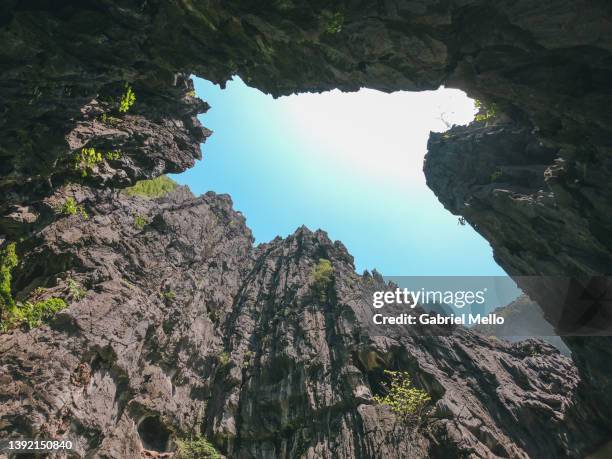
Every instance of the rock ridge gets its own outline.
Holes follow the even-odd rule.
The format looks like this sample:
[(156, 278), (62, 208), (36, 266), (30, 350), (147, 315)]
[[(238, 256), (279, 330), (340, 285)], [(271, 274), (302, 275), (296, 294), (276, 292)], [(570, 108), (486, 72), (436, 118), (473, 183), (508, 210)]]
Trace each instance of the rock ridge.
[[(201, 430), (229, 457), (462, 457), (543, 457), (555, 450), (557, 457), (578, 457), (604, 438), (597, 412), (580, 393), (581, 378), (571, 361), (543, 342), (503, 343), (463, 330), (449, 336), (420, 336), (403, 329), (387, 337), (372, 334), (362, 319), (373, 290), (388, 288), (379, 276), (355, 274), (351, 255), (341, 243), (331, 241), (324, 232), (299, 228), (293, 235), (256, 246), (243, 216), (232, 209), (231, 198), (211, 192), (196, 198), (183, 186), (162, 198), (151, 200), (111, 190), (69, 185), (49, 199), (62, 199), (67, 193), (87, 202), (88, 220), (78, 215), (60, 216), (41, 231), (36, 249), (25, 253), (15, 275), (17, 296), (25, 299), (42, 286), (45, 295), (60, 295), (72, 301), (49, 325), (31, 330), (15, 330), (0, 336), (0, 364), (3, 376), (0, 438), (46, 436), (75, 439), (77, 454), (92, 457), (139, 457), (145, 447), (171, 452), (174, 440)], [(410, 371), (417, 385), (429, 391), (434, 401), (430, 429), (417, 432), (396, 422), (392, 413), (372, 400), (380, 390), (384, 368)], [(322, 257), (333, 265), (333, 278), (322, 297), (314, 284), (312, 271)], [(84, 299), (71, 296), (69, 278), (86, 290)], [(156, 446), (150, 443), (151, 432), (165, 432), (166, 441)], [(141, 229), (134, 225), (134, 214), (143, 215), (149, 223)]]

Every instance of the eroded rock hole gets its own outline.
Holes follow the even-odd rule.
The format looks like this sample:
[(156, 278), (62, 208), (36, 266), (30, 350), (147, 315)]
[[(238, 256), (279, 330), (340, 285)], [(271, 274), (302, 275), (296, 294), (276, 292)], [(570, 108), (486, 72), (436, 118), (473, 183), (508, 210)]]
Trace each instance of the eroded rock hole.
[(169, 430), (163, 425), (158, 417), (146, 417), (138, 424), (138, 432), (144, 449), (162, 452), (166, 451), (170, 434)]

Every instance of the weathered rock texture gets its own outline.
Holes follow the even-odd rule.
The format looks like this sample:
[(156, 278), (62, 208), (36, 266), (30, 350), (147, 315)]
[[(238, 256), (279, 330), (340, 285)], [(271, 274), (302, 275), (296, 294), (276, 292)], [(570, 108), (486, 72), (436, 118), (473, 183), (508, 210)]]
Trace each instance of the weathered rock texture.
[[(357, 314), (366, 281), (353, 275), (349, 255), (322, 235), (301, 230), (289, 239), (253, 249), (244, 223), (225, 198), (209, 195), (195, 199), (180, 191), (160, 201), (131, 200), (111, 190), (139, 179), (186, 169), (199, 157), (199, 143), (209, 135), (195, 117), (208, 107), (194, 96), (187, 75), (194, 73), (221, 84), (236, 73), (249, 84), (276, 95), (333, 88), (432, 89), (442, 84), (461, 88), (489, 105), (496, 103), (500, 114), (496, 122), (453, 130), (449, 139), (432, 136), (426, 167), (428, 182), (448, 209), (463, 216), (492, 243), (497, 261), (512, 275), (569, 275), (581, 285), (612, 270), (610, 233), (612, 91), (612, 8), (608, 1), (403, 0), (392, 2), (129, 1), (5, 0), (0, 6), (0, 235), (19, 244), (14, 293), (24, 300), (40, 285), (69, 298), (67, 275), (81, 282), (89, 293), (56, 318), (51, 327), (2, 336), (2, 434), (77, 435), (80, 451), (107, 457), (131, 457), (144, 448), (163, 449), (167, 438), (202, 427), (223, 451), (239, 457), (459, 456), (578, 457), (608, 434), (611, 339), (568, 338), (577, 368), (544, 344), (498, 344), (468, 333), (442, 338), (395, 337), (391, 343), (360, 332), (350, 315)], [(419, 383), (435, 395), (439, 419), (429, 435), (408, 436), (370, 397), (379, 382), (365, 355), (381, 365), (411, 369)], [(541, 284), (525, 285), (555, 326), (568, 332), (606, 316), (606, 305), (570, 308), (547, 295), (551, 289)], [(323, 253), (333, 261), (336, 279), (328, 301), (321, 304), (309, 296), (309, 269)], [(105, 159), (84, 178), (73, 168), (73, 157), (83, 146), (122, 151), (120, 159)], [(89, 221), (57, 217), (52, 208), (71, 194), (93, 215)], [(126, 82), (134, 88), (138, 101), (127, 114), (117, 114), (117, 103)], [(143, 214), (152, 222), (142, 232), (134, 226), (134, 214)]]
[[(428, 183), (448, 210), (463, 217), (492, 244), (495, 259), (542, 308), (544, 316), (565, 339), (586, 379), (592, 382), (596, 394), (610, 383), (610, 374), (601, 363), (611, 357), (612, 305), (612, 284), (609, 277), (612, 270), (609, 233), (610, 218), (606, 217), (606, 203), (610, 203), (608, 172), (609, 149), (601, 148), (602, 154), (592, 156), (594, 163), (576, 163), (560, 158), (563, 150), (534, 136), (532, 128), (501, 118), (456, 128), (443, 135), (432, 133), (424, 169)], [(606, 396), (602, 398), (602, 405), (612, 406)], [(596, 338), (588, 335), (603, 335)]]
[[(341, 243), (330, 241), (325, 234), (301, 228), (292, 236), (255, 247), (243, 217), (232, 209), (229, 197), (210, 193), (196, 199), (183, 187), (162, 199), (150, 200), (108, 190), (99, 191), (73, 186), (62, 189), (47, 201), (74, 196), (87, 207), (88, 221), (79, 216), (59, 217), (37, 234), (35, 247), (28, 248), (15, 275), (15, 288), (22, 300), (46, 287), (42, 295), (72, 299), (69, 309), (59, 312), (51, 324), (31, 331), (15, 330), (1, 337), (0, 436), (73, 438), (80, 455), (121, 458), (139, 456), (143, 448), (164, 451), (173, 447), (173, 439), (202, 431), (231, 457), (475, 457), (579, 457), (605, 436), (602, 422), (589, 400), (582, 399), (579, 373), (570, 361), (549, 345), (532, 341), (512, 345), (460, 330), (450, 336), (426, 336), (427, 326), (417, 334), (409, 326), (380, 337), (362, 324), (370, 309), (371, 291), (386, 288), (380, 277), (356, 275), (352, 258)], [(427, 428), (415, 431), (372, 400), (384, 381), (383, 369), (404, 369), (434, 398)], [(333, 277), (323, 290), (314, 285), (313, 270), (321, 257), (332, 261)], [(70, 278), (88, 291), (84, 299), (73, 297), (67, 282)], [(134, 215), (143, 215), (150, 223), (141, 230), (134, 226)]]
[[(580, 298), (570, 295), (565, 299), (560, 278), (573, 278), (582, 285), (609, 286), (603, 275), (610, 274), (612, 268), (608, 234), (610, 221), (604, 218), (606, 202), (612, 202), (597, 186), (608, 187), (605, 167), (583, 164), (579, 171), (574, 167), (572, 174), (563, 172), (566, 162), (559, 158), (559, 149), (548, 146), (533, 135), (531, 128), (508, 122), (494, 120), (488, 123), (475, 123), (467, 127), (457, 127), (445, 134), (432, 134), (424, 170), (429, 184), (449, 211), (463, 216), (493, 245), (495, 260), (543, 305), (548, 319), (564, 334), (587, 328), (610, 331), (609, 306), (602, 301), (594, 311), (592, 301), (579, 302)], [(593, 282), (598, 276), (602, 276), (601, 282)], [(588, 167), (597, 167), (591, 173)], [(594, 178), (589, 186), (589, 176)]]

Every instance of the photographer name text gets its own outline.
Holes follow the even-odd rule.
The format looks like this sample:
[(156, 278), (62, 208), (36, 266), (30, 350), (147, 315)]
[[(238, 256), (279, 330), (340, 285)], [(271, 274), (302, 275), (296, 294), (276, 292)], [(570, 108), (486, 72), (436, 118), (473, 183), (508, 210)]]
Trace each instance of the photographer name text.
[(397, 315), (387, 316), (379, 313), (373, 315), (372, 320), (375, 325), (414, 325), (418, 324), (425, 325), (500, 325), (504, 324), (504, 318), (495, 314), (472, 314), (446, 315), (426, 313), (415, 315), (404, 313)]

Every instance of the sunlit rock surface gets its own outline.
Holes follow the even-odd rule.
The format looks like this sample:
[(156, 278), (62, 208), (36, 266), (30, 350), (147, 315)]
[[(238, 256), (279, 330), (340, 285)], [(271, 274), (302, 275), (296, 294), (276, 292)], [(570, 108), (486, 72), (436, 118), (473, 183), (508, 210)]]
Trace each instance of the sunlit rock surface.
[[(24, 254), (14, 280), (20, 298), (27, 298), (38, 287), (48, 287), (44, 294), (70, 298), (70, 307), (57, 315), (50, 325), (29, 331), (15, 330), (0, 336), (1, 397), (1, 437), (74, 438), (79, 453), (103, 457), (137, 457), (142, 449), (173, 450), (173, 440), (201, 430), (230, 457), (459, 457), (468, 453), (478, 457), (544, 457), (552, 450), (557, 457), (578, 457), (603, 438), (596, 412), (579, 391), (580, 377), (572, 362), (548, 344), (533, 341), (511, 344), (459, 330), (452, 336), (420, 336), (408, 326), (379, 337), (359, 320), (370, 307), (371, 292), (386, 288), (379, 277), (356, 275), (352, 258), (341, 243), (330, 241), (325, 234), (302, 228), (288, 238), (253, 247), (251, 233), (240, 214), (232, 210), (229, 197), (210, 193), (195, 199), (185, 187), (156, 200), (74, 186), (61, 190), (50, 199), (77, 196), (90, 216), (59, 216), (37, 235), (37, 243)], [(382, 390), (385, 369), (408, 370), (417, 385), (432, 396), (432, 410), (420, 431), (400, 423), (392, 413), (371, 398)], [(333, 277), (322, 291), (314, 285), (313, 270), (321, 258), (332, 261)], [(74, 298), (68, 278), (86, 290), (85, 298)], [(142, 215), (149, 223), (143, 228), (135, 227), (134, 215)]]

